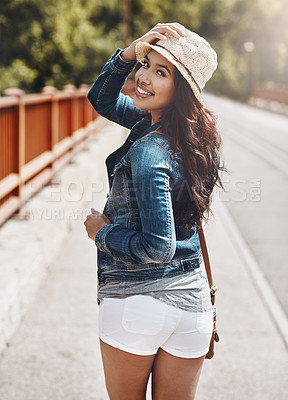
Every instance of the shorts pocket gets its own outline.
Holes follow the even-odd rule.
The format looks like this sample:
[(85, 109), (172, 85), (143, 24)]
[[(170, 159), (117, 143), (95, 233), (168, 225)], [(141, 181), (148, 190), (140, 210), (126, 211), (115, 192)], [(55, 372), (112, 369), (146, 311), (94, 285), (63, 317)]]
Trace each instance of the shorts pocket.
[(105, 298), (100, 301), (99, 314), (98, 323), (98, 327), (99, 335), (103, 334), (107, 336), (113, 336), (117, 332), (122, 329), (121, 324), (121, 303), (122, 299), (110, 298)]
[(160, 332), (163, 328), (165, 320), (166, 308), (166, 304), (150, 296), (140, 295), (135, 295), (125, 299), (125, 302), (122, 319), (122, 326), (127, 332), (141, 334), (150, 335), (154, 335)]
[(205, 334), (211, 334), (213, 329), (213, 313), (212, 309), (206, 312), (197, 312), (197, 321), (196, 328), (198, 332)]

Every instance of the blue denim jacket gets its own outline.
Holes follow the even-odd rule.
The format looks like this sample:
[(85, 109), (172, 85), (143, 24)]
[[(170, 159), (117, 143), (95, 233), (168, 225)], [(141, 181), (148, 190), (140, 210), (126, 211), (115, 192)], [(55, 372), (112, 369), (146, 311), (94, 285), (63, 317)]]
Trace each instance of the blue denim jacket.
[(135, 108), (130, 97), (123, 94), (121, 90), (128, 75), (133, 69), (136, 63), (122, 60), (119, 48), (105, 66), (89, 92), (88, 99), (99, 114), (132, 130), (123, 145), (106, 159), (110, 190), (103, 212), (111, 222), (99, 230), (95, 238), (95, 243), (98, 249), (98, 279), (100, 285), (108, 281), (120, 281), (151, 280), (185, 273), (199, 267), (202, 260), (201, 250), (197, 230), (194, 224), (188, 233), (183, 224), (175, 223), (174, 211), (182, 207), (180, 196), (184, 181), (184, 177), (181, 153), (173, 151), (167, 137), (159, 133), (152, 133), (162, 128), (159, 122), (151, 126), (151, 114)]

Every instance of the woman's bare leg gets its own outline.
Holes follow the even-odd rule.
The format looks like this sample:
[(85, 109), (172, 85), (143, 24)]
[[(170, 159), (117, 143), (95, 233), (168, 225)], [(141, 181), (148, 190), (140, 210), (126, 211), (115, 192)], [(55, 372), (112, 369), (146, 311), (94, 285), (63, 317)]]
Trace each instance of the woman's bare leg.
[(153, 400), (194, 400), (198, 382), (205, 356), (198, 358), (182, 358), (176, 357), (166, 352), (160, 348), (155, 357), (152, 375), (152, 396)]
[(100, 345), (104, 370), (106, 387), (109, 395), (110, 400), (146, 400), (146, 389), (149, 377), (152, 367), (155, 355), (147, 356), (140, 356), (125, 352), (109, 345), (100, 340)]

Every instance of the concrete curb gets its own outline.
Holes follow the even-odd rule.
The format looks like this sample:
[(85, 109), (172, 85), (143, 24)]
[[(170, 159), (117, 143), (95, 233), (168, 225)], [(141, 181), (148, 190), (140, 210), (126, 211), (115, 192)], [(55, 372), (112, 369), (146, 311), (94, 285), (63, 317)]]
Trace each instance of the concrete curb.
[(229, 212), (222, 202), (217, 205), (219, 215), (224, 225), (230, 233), (231, 240), (243, 258), (244, 264), (258, 293), (262, 300), (265, 307), (268, 311), (276, 326), (286, 347), (288, 348), (288, 320), (286, 315), (274, 293), (268, 283), (263, 273), (254, 256), (244, 240), (239, 230), (235, 224)]

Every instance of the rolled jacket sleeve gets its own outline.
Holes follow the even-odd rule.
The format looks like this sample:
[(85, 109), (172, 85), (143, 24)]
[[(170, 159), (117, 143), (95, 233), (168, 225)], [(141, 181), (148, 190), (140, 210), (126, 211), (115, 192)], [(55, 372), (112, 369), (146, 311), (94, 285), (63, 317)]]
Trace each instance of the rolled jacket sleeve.
[(118, 224), (108, 224), (98, 231), (95, 238), (95, 242), (99, 250), (106, 252), (113, 257), (124, 258), (130, 258), (140, 263), (159, 263), (171, 261), (176, 251), (176, 238), (171, 193), (171, 185), (173, 182), (173, 176), (172, 161), (169, 152), (157, 143), (143, 140), (135, 144), (131, 152), (131, 165), (133, 186), (141, 220), (142, 230), (141, 232), (129, 229)]

